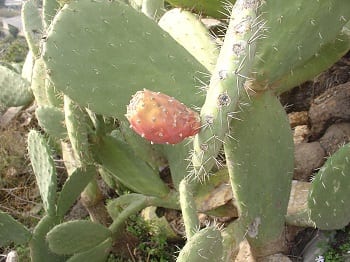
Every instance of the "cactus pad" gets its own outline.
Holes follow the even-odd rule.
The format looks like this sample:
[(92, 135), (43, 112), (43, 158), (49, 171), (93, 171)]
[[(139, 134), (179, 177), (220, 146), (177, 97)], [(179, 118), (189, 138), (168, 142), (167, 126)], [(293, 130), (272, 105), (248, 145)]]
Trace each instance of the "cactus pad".
[(96, 171), (94, 167), (89, 166), (85, 168), (76, 168), (73, 172), (69, 177), (64, 184), (57, 201), (57, 216), (62, 217), (64, 216), (66, 212), (67, 212), (77, 199), (80, 194), (96, 174)]
[(40, 106), (36, 109), (35, 114), (40, 126), (44, 129), (46, 133), (55, 138), (61, 139), (65, 139), (67, 136), (67, 131), (64, 124), (64, 113), (58, 108), (51, 106)]
[(289, 193), (291, 189), (292, 176), (294, 168), (293, 140), (287, 116), (277, 97), (268, 92), (252, 97), (250, 103), (237, 117), (241, 120), (233, 120), (232, 139), (228, 139), (224, 145), (227, 163), (233, 191), (239, 213), (239, 219), (241, 219), (248, 232), (247, 237), (249, 241), (255, 247), (263, 247), (280, 236), (284, 228), (285, 216), (289, 199)]
[(113, 239), (109, 238), (103, 242), (95, 247), (85, 252), (78, 253), (73, 256), (69, 259), (68, 258), (67, 262), (83, 262), (87, 261), (92, 262), (104, 262), (106, 261), (109, 254), (109, 250), (112, 245), (112, 240)]
[(49, 246), (51, 250), (58, 254), (71, 254), (86, 251), (94, 247), (104, 241), (111, 236), (111, 232), (107, 228), (100, 224), (89, 221), (81, 220), (76, 220), (63, 223), (56, 226), (47, 234), (47, 239)]
[(11, 243), (12, 242), (19, 245), (22, 244), (26, 244), (29, 240), (31, 236), (31, 234), (29, 230), (25, 228), (25, 226), (18, 222), (13, 218), (11, 216), (4, 212), (0, 211), (0, 246), (2, 247)]
[(223, 249), (221, 233), (218, 229), (212, 227), (208, 227), (199, 231), (189, 240), (181, 251), (176, 261), (179, 262), (189, 262), (187, 261), (196, 262), (203, 262), (207, 261), (218, 262), (222, 261)]
[(156, 171), (151, 168), (148, 164), (144, 162), (134, 154), (129, 146), (123, 142), (116, 139), (110, 136), (99, 137), (97, 142), (93, 147), (93, 151), (98, 162), (120, 182), (132, 190), (146, 195), (161, 196), (168, 195), (169, 189), (161, 179)]
[(31, 162), (36, 179), (39, 189), (45, 211), (52, 216), (55, 215), (56, 211), (55, 202), (56, 204), (56, 191), (57, 187), (56, 174), (56, 170), (54, 162), (51, 156), (51, 151), (46, 140), (44, 138), (40, 133), (34, 130), (30, 130), (28, 137), (28, 151)]
[(161, 28), (166, 31), (199, 61), (206, 67), (208, 71), (212, 72), (215, 68), (216, 62), (218, 55), (218, 49), (212, 36), (211, 37), (208, 29), (207, 29), (197, 16), (192, 13), (188, 11), (183, 10), (179, 8), (175, 8), (167, 12), (163, 15), (158, 23)]
[(22, 10), (22, 21), (23, 25), (24, 33), (30, 49), (36, 58), (40, 55), (40, 42), (43, 32), (43, 23), (40, 12), (39, 7), (39, 1), (35, 0), (28, 0), (23, 3)]
[(208, 73), (206, 69), (191, 55), (154, 22), (131, 7), (119, 1), (97, 1), (74, 0), (65, 5), (55, 17), (44, 46), (44, 59), (51, 79), (57, 88), (78, 103), (98, 113), (123, 119), (126, 110), (125, 106), (130, 99), (131, 95), (144, 87), (150, 87), (156, 91), (160, 91), (180, 99), (188, 106), (195, 105), (200, 106), (204, 100), (202, 96), (192, 95), (198, 92), (196, 85), (196, 77), (200, 78), (202, 74), (198, 74), (198, 72)]
[(320, 170), (312, 183), (312, 187), (309, 193), (308, 201), (308, 205), (310, 217), (314, 222), (316, 227), (325, 230), (339, 229), (344, 227), (350, 222), (350, 211), (349, 207), (350, 203), (349, 195), (350, 189), (350, 144), (346, 144), (338, 150), (335, 154), (328, 158), (328, 159), (324, 165)]
[(0, 67), (0, 87), (1, 91), (0, 96), (0, 104), (7, 107), (16, 106), (23, 106), (27, 105), (33, 101), (33, 95), (29, 87), (29, 83), (17, 73), (2, 65)]
[(279, 0), (273, 0), (269, 1), (263, 1), (261, 8), (262, 15), (260, 19), (266, 23), (264, 27), (266, 30), (262, 31), (260, 35), (264, 35), (263, 39), (257, 43), (257, 59), (255, 60), (254, 69), (257, 73), (254, 77), (256, 78), (257, 89), (264, 89), (267, 85), (271, 87), (279, 86), (281, 81), (286, 75), (293, 76), (293, 71), (315, 55), (319, 55), (320, 50), (326, 43), (332, 43), (343, 27), (350, 20), (350, 2), (346, 0), (336, 1), (308, 1), (298, 0), (282, 4)]

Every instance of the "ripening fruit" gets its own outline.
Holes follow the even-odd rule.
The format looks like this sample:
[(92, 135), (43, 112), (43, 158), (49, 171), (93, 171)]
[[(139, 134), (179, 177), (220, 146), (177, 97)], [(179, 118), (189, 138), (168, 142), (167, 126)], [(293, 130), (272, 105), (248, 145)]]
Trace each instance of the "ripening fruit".
[(177, 100), (164, 94), (144, 89), (143, 91), (138, 91), (132, 98), (127, 108), (127, 112), (126, 116), (133, 130), (146, 139), (154, 143), (161, 144), (175, 144), (181, 142), (187, 137), (192, 136), (198, 133), (200, 128), (200, 119), (198, 113), (193, 111)]

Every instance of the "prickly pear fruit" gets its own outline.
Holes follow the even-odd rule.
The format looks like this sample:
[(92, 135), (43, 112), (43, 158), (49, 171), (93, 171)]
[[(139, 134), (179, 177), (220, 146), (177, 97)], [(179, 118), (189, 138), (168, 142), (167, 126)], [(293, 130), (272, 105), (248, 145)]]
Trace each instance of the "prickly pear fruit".
[(137, 133), (146, 139), (154, 143), (161, 144), (176, 144), (182, 141), (187, 137), (192, 136), (199, 132), (200, 126), (200, 120), (199, 115), (174, 98), (164, 94), (144, 89), (143, 91), (138, 91), (132, 98), (127, 108), (127, 112), (126, 116), (130, 123), (132, 129)]

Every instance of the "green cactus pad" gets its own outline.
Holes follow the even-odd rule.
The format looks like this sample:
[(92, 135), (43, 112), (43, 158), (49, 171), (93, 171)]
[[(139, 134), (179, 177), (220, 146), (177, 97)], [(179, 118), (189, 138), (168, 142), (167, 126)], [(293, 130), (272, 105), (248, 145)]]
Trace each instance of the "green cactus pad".
[(76, 254), (66, 261), (69, 262), (87, 262), (85, 261), (94, 262), (104, 262), (106, 261), (109, 254), (109, 249), (111, 248), (112, 244), (112, 240), (113, 239), (109, 238), (103, 242), (95, 247), (85, 252), (79, 253)]
[(48, 28), (52, 21), (54, 17), (60, 8), (60, 5), (58, 1), (56, 0), (43, 0), (42, 6), (43, 5), (42, 12), (43, 22), (46, 30)]
[(57, 217), (54, 217), (46, 215), (39, 222), (34, 229), (33, 233), (33, 237), (31, 239), (29, 244), (30, 250), (31, 261), (40, 262), (62, 262), (66, 261), (65, 257), (55, 254), (49, 249), (48, 244), (46, 240), (46, 235), (55, 225), (59, 223)]
[(85, 168), (79, 168), (75, 169), (64, 184), (57, 201), (57, 216), (62, 217), (64, 216), (66, 212), (67, 212), (77, 199), (81, 193), (91, 180), (96, 174), (96, 170), (93, 166), (89, 166)]
[(260, 35), (264, 36), (263, 39), (257, 42), (257, 58), (255, 61), (254, 67), (257, 89), (263, 89), (269, 86), (270, 88), (279, 87), (281, 83), (281, 79), (288, 75), (292, 77), (293, 71), (315, 55), (318, 55), (321, 48), (326, 44), (334, 41), (344, 25), (350, 20), (350, 2), (346, 0), (334, 1), (308, 1), (300, 0), (285, 2), (281, 5), (280, 0), (272, 0), (270, 1), (264, 1), (261, 10), (262, 15), (259, 20), (266, 23), (264, 27), (267, 30), (261, 30)]
[(33, 55), (31, 51), (29, 51), (26, 56), (24, 63), (22, 67), (21, 76), (30, 83), (32, 78), (32, 74), (34, 63), (34, 59)]
[(196, 10), (198, 13), (203, 14), (203, 13), (207, 15), (211, 16), (215, 18), (227, 18), (229, 15), (227, 10), (225, 10), (225, 2), (233, 4), (236, 0), (229, 0), (225, 1), (219, 0), (168, 0), (166, 1), (177, 7), (188, 8), (186, 9), (192, 10)]
[(196, 205), (193, 193), (195, 184), (190, 182), (188, 179), (185, 178), (180, 182), (179, 187), (179, 198), (182, 214), (185, 227), (185, 230), (186, 236), (188, 240), (192, 238), (194, 234), (198, 231), (200, 225), (198, 217)]
[(246, 232), (247, 234), (246, 229), (241, 220), (237, 219), (232, 222), (223, 229), (221, 234), (223, 239), (223, 257), (222, 261), (228, 262), (231, 261), (235, 254), (237, 254), (238, 250), (239, 250), (240, 244), (245, 238)]
[[(313, 56), (302, 65), (298, 67), (293, 70), (293, 75), (288, 74), (282, 79), (279, 87), (277, 87), (277, 93), (281, 93), (299, 85), (299, 84), (311, 79), (320, 73), (328, 68), (340, 59), (344, 55), (350, 50), (350, 30), (347, 28), (343, 28), (343, 31), (337, 36), (335, 40), (322, 46), (316, 55)], [(348, 25), (350, 29), (350, 23), (346, 24)]]
[(63, 223), (56, 226), (47, 234), (47, 239), (50, 249), (54, 252), (58, 254), (72, 254), (86, 251), (92, 248), (101, 243), (107, 239), (111, 236), (111, 232), (107, 228), (100, 224), (89, 221), (83, 220), (76, 220)]
[(2, 66), (7, 68), (16, 73), (20, 74), (20, 70), (18, 70), (18, 64), (6, 62), (4, 61), (0, 61), (0, 65), (2, 68)]
[(349, 210), (350, 200), (349, 196), (350, 188), (350, 144), (346, 144), (330, 157), (328, 159), (324, 165), (320, 170), (312, 183), (312, 187), (309, 193), (308, 202), (309, 214), (311, 219), (319, 229), (326, 230), (340, 229), (346, 226), (350, 221), (350, 208)]
[(142, 2), (142, 6), (141, 10), (145, 15), (154, 20), (157, 20), (164, 14), (165, 10), (164, 4), (164, 0), (143, 0)]
[(27, 105), (33, 101), (33, 95), (29, 87), (31, 85), (25, 79), (21, 77), (21, 75), (13, 71), (6, 67), (1, 65), (0, 68), (0, 104), (7, 107), (18, 106), (23, 106)]
[(87, 113), (82, 109), (73, 101), (68, 97), (64, 95), (64, 107), (65, 121), (68, 134), (72, 147), (74, 155), (76, 161), (78, 166), (85, 164), (90, 164), (92, 161), (92, 159), (89, 148), (88, 135), (88, 121), (87, 123), (88, 118)]
[(36, 58), (40, 55), (40, 42), (43, 32), (43, 24), (39, 8), (39, 0), (29, 0), (25, 1), (22, 7), (22, 21), (23, 25), (24, 33), (30, 49)]
[(87, 107), (93, 111), (109, 116), (113, 116), (122, 119), (126, 111), (126, 106), (133, 95), (140, 89), (147, 88), (165, 93), (178, 99), (188, 106), (194, 105), (201, 106), (204, 97), (192, 94), (198, 93), (196, 77), (201, 78), (208, 71), (167, 33), (162, 30), (156, 23), (127, 5), (118, 1), (95, 1), (75, 0), (64, 6), (54, 19), (44, 47), (44, 57), (50, 77), (56, 88), (63, 92), (81, 105)]
[(207, 68), (208, 71), (212, 72), (215, 68), (216, 62), (218, 55), (218, 48), (215, 43), (213, 37), (211, 37), (209, 31), (199, 19), (197, 16), (190, 12), (178, 8), (170, 10), (163, 15), (158, 23), (161, 28), (167, 32), (180, 44), (185, 47), (188, 52), (190, 53)]
[(169, 166), (171, 173), (172, 181), (174, 185), (174, 187), (178, 190), (179, 185), (182, 179), (188, 175), (188, 168), (189, 160), (185, 161), (188, 157), (188, 153), (191, 149), (191, 143), (189, 143), (188, 139), (187, 139), (182, 142), (178, 144), (172, 145), (161, 145), (162, 150), (168, 161)]
[(55, 164), (51, 156), (51, 151), (45, 138), (38, 132), (34, 130), (30, 130), (28, 137), (28, 152), (39, 189), (45, 211), (50, 215), (54, 216), (56, 212), (56, 208), (55, 206), (56, 200), (57, 178)]
[(117, 218), (121, 211), (129, 205), (133, 203), (140, 202), (138, 203), (146, 202), (147, 198), (145, 195), (133, 193), (128, 194), (122, 195), (117, 198), (113, 200), (108, 202), (107, 207), (108, 212), (113, 219), (113, 220), (117, 219)]
[(250, 102), (237, 117), (241, 120), (234, 120), (232, 124), (233, 129), (231, 135), (233, 139), (227, 139), (224, 147), (232, 188), (239, 214), (239, 218), (248, 231), (247, 238), (254, 248), (263, 247), (279, 237), (284, 228), (285, 215), (287, 210), (294, 166), (294, 153), (292, 135), (287, 116), (277, 97), (267, 92), (251, 98)]
[(45, 86), (46, 96), (50, 105), (61, 108), (63, 107), (63, 95), (55, 89), (54, 85), (53, 84), (50, 80), (51, 79), (46, 78), (45, 81)]
[(50, 105), (50, 103), (47, 97), (45, 87), (45, 83), (47, 75), (46, 76), (46, 71), (44, 62), (42, 58), (38, 58), (40, 59), (36, 59), (33, 68), (31, 87), (31, 88), (35, 98), (36, 102), (39, 106), (44, 105)]
[(120, 125), (119, 127), (122, 136), (127, 144), (132, 148), (136, 155), (146, 162), (150, 164), (154, 169), (158, 169), (159, 167), (163, 167), (167, 165), (167, 161), (166, 157), (162, 154), (161, 150), (162, 146), (161, 145), (153, 144), (153, 145), (148, 141), (143, 138), (131, 129), (129, 125), (126, 121), (120, 121)]
[(176, 261), (179, 262), (205, 262), (209, 261), (214, 262), (222, 262), (223, 250), (222, 239), (220, 231), (218, 229), (211, 227), (200, 230), (194, 235), (186, 244), (180, 252), (178, 257)]
[(29, 230), (22, 224), (18, 222), (13, 218), (11, 216), (4, 212), (0, 211), (0, 246), (3, 247), (10, 244), (10, 243), (14, 243), (17, 245), (26, 244), (29, 240), (31, 236), (31, 234)]
[(163, 196), (168, 195), (169, 189), (154, 170), (150, 166), (135, 155), (127, 144), (110, 136), (106, 136), (104, 137), (99, 137), (97, 143), (93, 145), (93, 150), (97, 161), (117, 179), (123, 184), (132, 190), (139, 193), (156, 196)]
[(55, 138), (61, 139), (65, 139), (67, 136), (67, 131), (64, 124), (64, 113), (58, 108), (51, 106), (40, 106), (35, 110), (36, 117), (40, 126), (44, 129), (46, 133)]

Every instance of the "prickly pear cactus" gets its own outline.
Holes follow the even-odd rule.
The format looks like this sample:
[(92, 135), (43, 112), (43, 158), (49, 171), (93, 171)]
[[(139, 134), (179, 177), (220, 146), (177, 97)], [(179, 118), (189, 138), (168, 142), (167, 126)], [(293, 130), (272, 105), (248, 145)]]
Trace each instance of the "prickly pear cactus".
[(164, 143), (173, 144), (179, 143), (187, 137), (192, 136), (199, 132), (200, 124), (199, 115), (174, 98), (158, 92), (153, 92), (145, 89), (142, 91), (138, 91), (131, 100), (127, 108), (127, 112), (126, 116), (129, 121), (132, 128), (140, 135), (146, 139), (154, 143), (160, 144)]
[[(42, 18), (37, 0), (29, 0), (24, 4), (23, 15), (27, 40), (36, 59), (34, 68), (28, 67), (26, 75), (39, 106), (37, 113), (40, 122), (46, 131), (61, 139), (69, 140), (75, 155), (74, 168), (60, 193), (56, 193), (56, 174), (49, 148), (43, 136), (34, 130), (29, 133), (29, 153), (42, 197), (46, 214), (35, 228), (32, 235), (22, 226), (0, 213), (0, 223), (14, 226), (14, 236), (0, 224), (1, 244), (10, 240), (20, 243), (29, 242), (33, 261), (104, 261), (115, 239), (119, 237), (127, 219), (149, 205), (182, 210), (186, 230), (187, 242), (176, 261), (228, 261), (243, 239), (247, 238), (254, 252), (259, 256), (269, 253), (283, 231), (293, 169), (293, 142), (287, 119), (276, 95), (313, 76), (333, 62), (350, 48), (350, 33), (344, 26), (349, 20), (350, 2), (345, 0), (333, 1), (297, 1), (292, 2), (249, 0), (228, 1), (225, 8), (231, 13), (225, 39), (219, 55), (208, 31), (200, 21), (200, 15), (178, 9), (170, 10), (157, 22), (164, 9), (164, 0), (101, 0), (43, 0)], [(349, 215), (345, 193), (349, 191), (347, 180), (349, 146), (345, 146), (334, 156), (330, 158), (312, 185), (306, 214), (322, 229), (338, 228), (349, 222)], [(201, 229), (198, 217), (198, 192), (209, 197), (211, 192), (199, 192), (198, 181), (205, 182), (209, 174), (226, 167), (216, 159), (223, 147), (225, 152), (226, 161), (239, 218), (221, 231), (213, 227)], [(95, 179), (97, 165), (101, 175), (110, 185), (137, 192), (109, 201), (108, 211), (113, 222), (109, 228), (87, 221), (60, 223), (64, 215), (87, 185), (97, 188)], [(184, 0), (170, 0), (170, 4), (182, 6), (214, 16), (220, 16), (224, 5), (217, 0), (200, 1)], [(172, 182), (170, 186), (159, 176), (159, 168), (170, 166)], [(204, 191), (217, 190), (210, 183), (200, 188)], [(201, 108), (200, 116), (188, 107)], [(88, 186), (90, 195), (100, 196)], [(8, 94), (8, 85), (1, 94)], [(193, 144), (186, 138), (194, 136)], [(154, 145), (146, 140), (162, 144)], [(132, 129), (127, 126), (128, 119)]]

